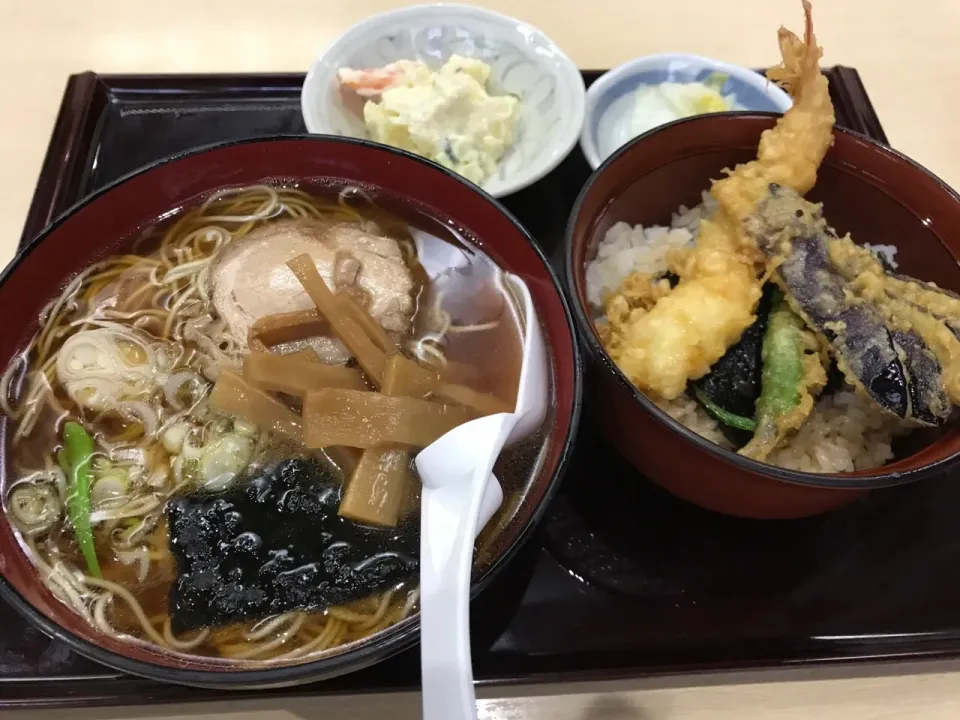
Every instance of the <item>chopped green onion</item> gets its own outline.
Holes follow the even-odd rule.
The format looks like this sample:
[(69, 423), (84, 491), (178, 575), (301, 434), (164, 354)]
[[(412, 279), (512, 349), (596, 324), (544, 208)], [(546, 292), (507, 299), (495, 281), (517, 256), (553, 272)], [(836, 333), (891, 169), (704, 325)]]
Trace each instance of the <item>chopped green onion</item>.
[(64, 448), (59, 451), (57, 456), (58, 462), (68, 477), (68, 490), (67, 503), (68, 513), (79, 545), (89, 570), (96, 578), (101, 576), (99, 565), (94, 544), (90, 515), (90, 465), (94, 450), (94, 440), (78, 422), (68, 421), (64, 426)]

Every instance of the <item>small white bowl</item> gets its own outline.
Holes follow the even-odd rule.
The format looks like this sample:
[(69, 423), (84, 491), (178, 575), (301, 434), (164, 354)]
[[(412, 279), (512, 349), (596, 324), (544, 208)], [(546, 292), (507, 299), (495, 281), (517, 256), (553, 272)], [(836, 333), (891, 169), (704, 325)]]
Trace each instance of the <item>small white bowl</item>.
[(777, 85), (756, 72), (736, 65), (684, 52), (646, 56), (629, 61), (607, 72), (591, 85), (586, 95), (586, 115), (580, 146), (591, 167), (595, 169), (617, 149), (632, 139), (631, 123), (636, 90), (643, 84), (657, 84), (668, 81), (681, 82), (703, 81), (714, 72), (725, 73), (729, 78), (721, 91), (725, 94), (734, 93), (740, 110), (784, 112), (793, 105), (790, 96)]
[(368, 137), (358, 108), (346, 107), (336, 79), (339, 68), (377, 68), (401, 59), (421, 60), (436, 70), (453, 54), (479, 59), (493, 67), (489, 86), (493, 94), (514, 93), (522, 99), (514, 142), (502, 158), (496, 171), (481, 187), (495, 197), (508, 195), (532, 184), (554, 169), (570, 153), (582, 131), (585, 109), (585, 86), (576, 64), (540, 31), (514, 18), (477, 7), (440, 3), (409, 7), (376, 15), (355, 25), (316, 58), (305, 80), (301, 96), (301, 109), (307, 129), (312, 133)]

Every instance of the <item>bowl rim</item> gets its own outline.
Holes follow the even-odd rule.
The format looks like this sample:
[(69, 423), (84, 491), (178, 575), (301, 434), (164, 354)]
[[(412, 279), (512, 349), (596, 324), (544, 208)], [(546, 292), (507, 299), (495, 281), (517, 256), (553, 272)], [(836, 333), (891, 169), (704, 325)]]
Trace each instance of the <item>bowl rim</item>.
[[(642, 72), (652, 70), (672, 61), (683, 61), (726, 73), (766, 95), (777, 107), (779, 112), (784, 112), (792, 106), (793, 101), (789, 94), (777, 84), (754, 70), (743, 66), (693, 53), (675, 52), (668, 52), (635, 57), (620, 64), (602, 74), (586, 91), (586, 114), (580, 138), (580, 146), (591, 168), (595, 171), (605, 160), (600, 158), (599, 148), (593, 141), (592, 129), (596, 123), (596, 109), (600, 98), (615, 84), (624, 78)], [(747, 109), (728, 112), (767, 112)]]
[[(300, 109), (307, 131), (312, 134), (332, 134), (332, 129), (316, 117), (311, 99), (322, 96), (323, 88), (319, 86), (321, 76), (327, 69), (329, 54), (362, 37), (368, 32), (381, 26), (389, 27), (394, 21), (432, 17), (436, 12), (490, 20), (513, 29), (522, 28), (528, 37), (537, 37), (557, 58), (557, 74), (565, 77), (574, 85), (573, 103), (568, 113), (572, 115), (569, 133), (557, 137), (537, 154), (537, 161), (531, 164), (532, 170), (513, 180), (509, 178), (493, 192), (484, 189), (484, 193), (495, 198), (504, 197), (520, 191), (540, 180), (559, 166), (577, 144), (582, 134), (586, 115), (586, 87), (582, 73), (566, 52), (544, 32), (530, 23), (497, 11), (478, 6), (459, 3), (438, 2), (412, 5), (378, 13), (356, 22), (321, 50), (314, 58), (305, 76), (300, 95)], [(552, 158), (546, 160), (547, 150), (556, 150)]]
[[(576, 223), (588, 195), (601, 175), (621, 157), (662, 130), (687, 123), (708, 123), (715, 119), (734, 116), (748, 120), (767, 119), (776, 120), (781, 114), (761, 111), (734, 111), (688, 117), (664, 124), (636, 137), (616, 150), (593, 172), (580, 191), (569, 216), (564, 238), (564, 288), (568, 294), (581, 335), (591, 356), (624, 389), (630, 392), (634, 401), (658, 422), (720, 461), (732, 464), (742, 471), (797, 485), (842, 490), (866, 490), (897, 486), (917, 481), (935, 473), (944, 472), (960, 463), (960, 450), (933, 463), (909, 470), (889, 472), (865, 472), (856, 475), (842, 474), (821, 474), (787, 469), (741, 456), (702, 437), (675, 420), (659, 408), (626, 377), (602, 346), (587, 309), (583, 307), (576, 289), (573, 249)], [(835, 126), (833, 132), (867, 144), (874, 149), (910, 166), (930, 177), (960, 205), (960, 195), (936, 175), (909, 157), (858, 132)]]
[[(161, 158), (125, 174), (82, 198), (57, 216), (22, 248), (0, 273), (0, 287), (17, 270), (22, 262), (50, 235), (79, 211), (133, 178), (185, 158), (239, 145), (300, 141), (354, 145), (408, 158), (442, 173), (476, 193), (509, 221), (526, 240), (540, 262), (559, 299), (571, 343), (572, 381), (572, 404), (568, 432), (559, 441), (561, 445), (556, 467), (549, 477), (541, 500), (515, 538), (471, 584), (471, 599), (487, 587), (503, 570), (529, 540), (542, 520), (568, 468), (578, 432), (582, 406), (583, 357), (570, 303), (563, 291), (563, 284), (533, 236), (501, 202), (454, 172), (412, 153), (363, 139), (332, 135), (295, 133), (291, 134), (273, 134), (207, 144)], [(262, 689), (283, 687), (314, 681), (320, 668), (327, 670), (323, 675), (330, 677), (362, 669), (403, 651), (417, 642), (420, 624), (418, 611), (395, 625), (372, 636), (377, 642), (360, 642), (355, 647), (318, 659), (293, 664), (224, 670), (203, 670), (171, 667), (135, 659), (102, 647), (76, 635), (35, 608), (0, 571), (0, 597), (46, 634), (64, 643), (80, 654), (113, 669), (146, 678), (175, 684), (214, 689)]]

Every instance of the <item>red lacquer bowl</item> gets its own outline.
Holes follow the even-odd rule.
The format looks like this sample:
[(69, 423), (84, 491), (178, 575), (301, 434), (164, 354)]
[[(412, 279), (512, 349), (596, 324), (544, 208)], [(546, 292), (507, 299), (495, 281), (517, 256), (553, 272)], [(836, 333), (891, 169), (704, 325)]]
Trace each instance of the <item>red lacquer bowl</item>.
[[(567, 463), (579, 416), (581, 364), (570, 312), (551, 269), (531, 237), (495, 200), (454, 174), (410, 154), (358, 140), (320, 136), (268, 138), (214, 146), (159, 162), (120, 180), (70, 209), (19, 254), (0, 277), (0, 306), (6, 309), (0, 344), (0, 362), (4, 367), (36, 331), (38, 313), (72, 275), (117, 249), (117, 240), (134, 237), (138, 230), (174, 208), (221, 187), (255, 184), (272, 179), (291, 181), (331, 179), (374, 187), (396, 200), (412, 202), (431, 215), (448, 220), (480, 240), (483, 250), (505, 270), (523, 277), (530, 289), (547, 339), (553, 384), (551, 403), (553, 410), (543, 462), (519, 502), (513, 517), (497, 537), (485, 563), (474, 576), (474, 592), (481, 590), (517, 551), (541, 517)], [(0, 595), (50, 635), (60, 639), (80, 653), (119, 670), (165, 681), (208, 687), (257, 688), (305, 683), (349, 672), (385, 659), (418, 641), (418, 615), (331, 655), (294, 665), (253, 667), (210, 658), (175, 656), (145, 646), (116, 640), (100, 633), (48, 592), (19, 544), (6, 517), (0, 513)], [(5, 456), (0, 488), (8, 485)], [(1, 424), (7, 448), (7, 420)]]
[[(843, 505), (876, 488), (913, 482), (956, 466), (960, 458), (960, 434), (955, 425), (911, 439), (910, 445), (895, 461), (876, 469), (837, 476), (791, 471), (749, 460), (705, 440), (669, 417), (634, 387), (609, 358), (598, 339), (586, 295), (585, 268), (607, 230), (618, 221), (647, 225), (667, 224), (679, 205), (699, 205), (701, 192), (726, 168), (754, 158), (761, 133), (773, 125), (777, 116), (765, 113), (729, 113), (702, 116), (676, 122), (641, 136), (619, 150), (593, 174), (580, 194), (569, 220), (566, 239), (566, 285), (588, 353), (586, 373), (586, 408), (620, 452), (642, 473), (676, 495), (705, 508), (732, 515), (757, 518), (793, 518), (817, 514)], [(938, 178), (907, 158), (858, 134), (836, 129), (834, 146), (828, 153), (809, 198), (824, 203), (825, 216), (841, 235), (848, 232), (859, 242), (897, 245), (900, 272), (960, 291), (960, 197)]]

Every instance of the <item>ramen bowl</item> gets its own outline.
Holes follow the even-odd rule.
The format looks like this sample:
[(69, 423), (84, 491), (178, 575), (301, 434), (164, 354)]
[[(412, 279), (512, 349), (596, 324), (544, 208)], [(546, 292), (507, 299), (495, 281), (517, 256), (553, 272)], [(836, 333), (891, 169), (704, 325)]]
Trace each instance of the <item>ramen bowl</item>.
[[(851, 502), (873, 489), (915, 482), (957, 466), (960, 434), (950, 422), (936, 431), (919, 431), (894, 446), (894, 460), (873, 469), (841, 474), (824, 474), (791, 470), (749, 459), (707, 440), (673, 419), (628, 380), (604, 349), (596, 329), (597, 312), (588, 302), (586, 266), (596, 255), (598, 244), (615, 223), (668, 225), (680, 206), (694, 207), (723, 169), (754, 158), (761, 133), (775, 124), (776, 116), (765, 113), (739, 113), (691, 118), (669, 124), (640, 137), (618, 150), (589, 178), (572, 211), (566, 234), (566, 285), (588, 354), (586, 408), (621, 454), (645, 476), (681, 498), (708, 509), (732, 515), (756, 518), (795, 518), (821, 513)], [(836, 128), (834, 145), (824, 160), (809, 199), (824, 203), (824, 216), (841, 236), (849, 232), (858, 242), (896, 246), (899, 272), (954, 290), (960, 289), (960, 198), (946, 184), (909, 159), (862, 136)]]
[[(454, 175), (415, 156), (358, 140), (320, 136), (269, 138), (223, 144), (179, 155), (146, 167), (93, 194), (60, 216), (18, 255), (0, 277), (0, 302), (19, 311), (9, 319), (0, 338), (0, 357), (6, 367), (37, 332), (42, 308), (82, 271), (104, 257), (113, 256), (128, 242), (176, 209), (191, 206), (220, 189), (271, 183), (302, 188), (314, 183), (360, 188), (365, 197), (412, 209), (472, 239), (498, 268), (524, 278), (534, 300), (548, 347), (553, 415), (541, 432), (542, 441), (527, 479), (506, 497), (500, 512), (479, 540), (472, 591), (485, 588), (522, 545), (540, 519), (566, 465), (579, 415), (580, 363), (571, 313), (540, 250), (518, 223), (490, 197)], [(8, 490), (17, 479), (11, 469), (11, 418), (2, 418), (5, 451), (2, 481), (5, 512), (0, 517), (0, 595), (41, 629), (83, 655), (118, 670), (157, 680), (203, 687), (244, 688), (278, 687), (319, 680), (368, 666), (416, 643), (420, 623), (416, 612), (365, 637), (359, 636), (324, 652), (272, 663), (164, 650), (156, 644), (105, 632), (55, 596), (26, 551), (27, 541), (9, 516)]]

